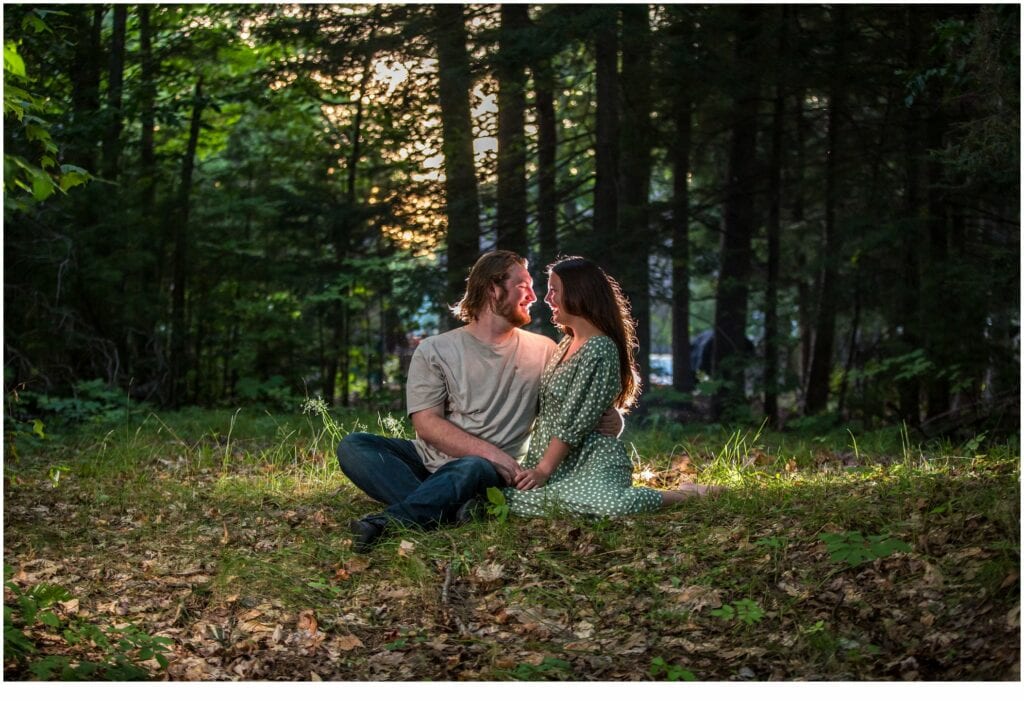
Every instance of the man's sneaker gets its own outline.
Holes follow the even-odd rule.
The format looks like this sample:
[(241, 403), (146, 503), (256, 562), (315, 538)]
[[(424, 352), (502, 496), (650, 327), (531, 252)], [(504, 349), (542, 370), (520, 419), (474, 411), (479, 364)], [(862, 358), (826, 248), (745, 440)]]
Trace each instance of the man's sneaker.
[(461, 526), (477, 520), (481, 520), (487, 517), (487, 502), (479, 497), (473, 497), (461, 505), (456, 512), (454, 522), (456, 526)]
[(368, 553), (384, 534), (384, 527), (364, 517), (363, 519), (356, 519), (349, 522), (348, 527), (352, 534), (352, 549), (357, 553), (363, 554)]

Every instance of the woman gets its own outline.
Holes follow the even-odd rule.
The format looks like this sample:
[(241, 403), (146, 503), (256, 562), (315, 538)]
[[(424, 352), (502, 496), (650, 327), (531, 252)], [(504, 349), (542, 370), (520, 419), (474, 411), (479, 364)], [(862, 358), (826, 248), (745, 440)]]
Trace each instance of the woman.
[(639, 394), (639, 379), (634, 360), (635, 326), (618, 283), (595, 264), (578, 256), (560, 260), (549, 267), (548, 293), (544, 299), (552, 311), (552, 322), (565, 334), (542, 376), (540, 411), (524, 466), (530, 468), (519, 473), (505, 493), (512, 514), (537, 517), (555, 510), (612, 517), (652, 510), (706, 493), (713, 488), (693, 484), (689, 489), (668, 491), (632, 487), (632, 466), (621, 440), (600, 435), (594, 430), (600, 416), (611, 405), (623, 410), (633, 405)]

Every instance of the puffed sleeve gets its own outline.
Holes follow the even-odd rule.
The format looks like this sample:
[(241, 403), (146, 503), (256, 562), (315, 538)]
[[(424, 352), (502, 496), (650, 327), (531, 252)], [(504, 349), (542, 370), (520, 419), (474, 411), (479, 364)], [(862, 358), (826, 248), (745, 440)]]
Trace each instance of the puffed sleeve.
[(572, 447), (579, 445), (596, 427), (601, 416), (611, 405), (620, 390), (620, 384), (617, 349), (612, 341), (606, 337), (601, 337), (589, 342), (598, 344), (592, 348), (585, 347), (581, 349), (570, 385), (553, 425), (553, 435)]
[(439, 366), (436, 352), (429, 338), (416, 348), (410, 363), (406, 388), (407, 402), (407, 413), (410, 415), (418, 411), (444, 404), (448, 398), (448, 389), (444, 375)]

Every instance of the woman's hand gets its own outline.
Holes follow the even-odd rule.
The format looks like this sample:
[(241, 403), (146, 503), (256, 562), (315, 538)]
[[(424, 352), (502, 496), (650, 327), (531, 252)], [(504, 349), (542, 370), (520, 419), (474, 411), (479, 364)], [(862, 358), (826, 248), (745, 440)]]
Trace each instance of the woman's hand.
[(536, 469), (526, 469), (517, 474), (513, 479), (515, 488), (524, 491), (529, 490), (544, 486), (551, 475), (538, 468)]

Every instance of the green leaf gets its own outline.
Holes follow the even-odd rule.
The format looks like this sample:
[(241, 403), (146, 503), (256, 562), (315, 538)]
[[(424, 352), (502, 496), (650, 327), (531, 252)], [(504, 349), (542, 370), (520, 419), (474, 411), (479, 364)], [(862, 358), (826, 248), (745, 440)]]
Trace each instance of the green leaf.
[(38, 201), (44, 201), (54, 193), (55, 188), (53, 179), (43, 171), (39, 170), (33, 173), (32, 190), (33, 197)]
[(38, 619), (44, 624), (52, 628), (58, 628), (61, 626), (61, 622), (58, 616), (53, 611), (45, 611), (39, 614)]
[(689, 670), (678, 666), (679, 665), (673, 665), (668, 669), (667, 678), (668, 681), (696, 681), (697, 679), (696, 675)]
[(10, 73), (17, 76), (26, 77), (25, 65), (24, 62), (18, 53), (16, 43), (12, 41), (6, 41), (4, 47), (4, 69), (5, 73)]
[(738, 601), (734, 601), (737, 613), (737, 618), (741, 621), (748, 624), (755, 623), (763, 618), (764, 612), (755, 601), (748, 599), (743, 599)]
[(45, 439), (46, 437), (44, 431), (44, 423), (39, 419), (34, 419), (32, 431), (36, 435), (41, 439)]
[(486, 492), (489, 503), (487, 509), (487, 513), (501, 523), (505, 522), (510, 514), (510, 509), (503, 493), (500, 489), (493, 487), (489, 487)]
[(60, 189), (67, 191), (78, 185), (83, 185), (93, 178), (93, 177), (81, 169), (60, 174)]
[(735, 608), (728, 604), (726, 604), (721, 607), (710, 612), (710, 615), (720, 618), (725, 621), (730, 621), (734, 619), (736, 614)]
[(48, 143), (52, 143), (52, 139), (47, 129), (36, 124), (29, 123), (25, 125), (25, 133), (27, 138), (32, 141), (37, 141), (45, 144)]

